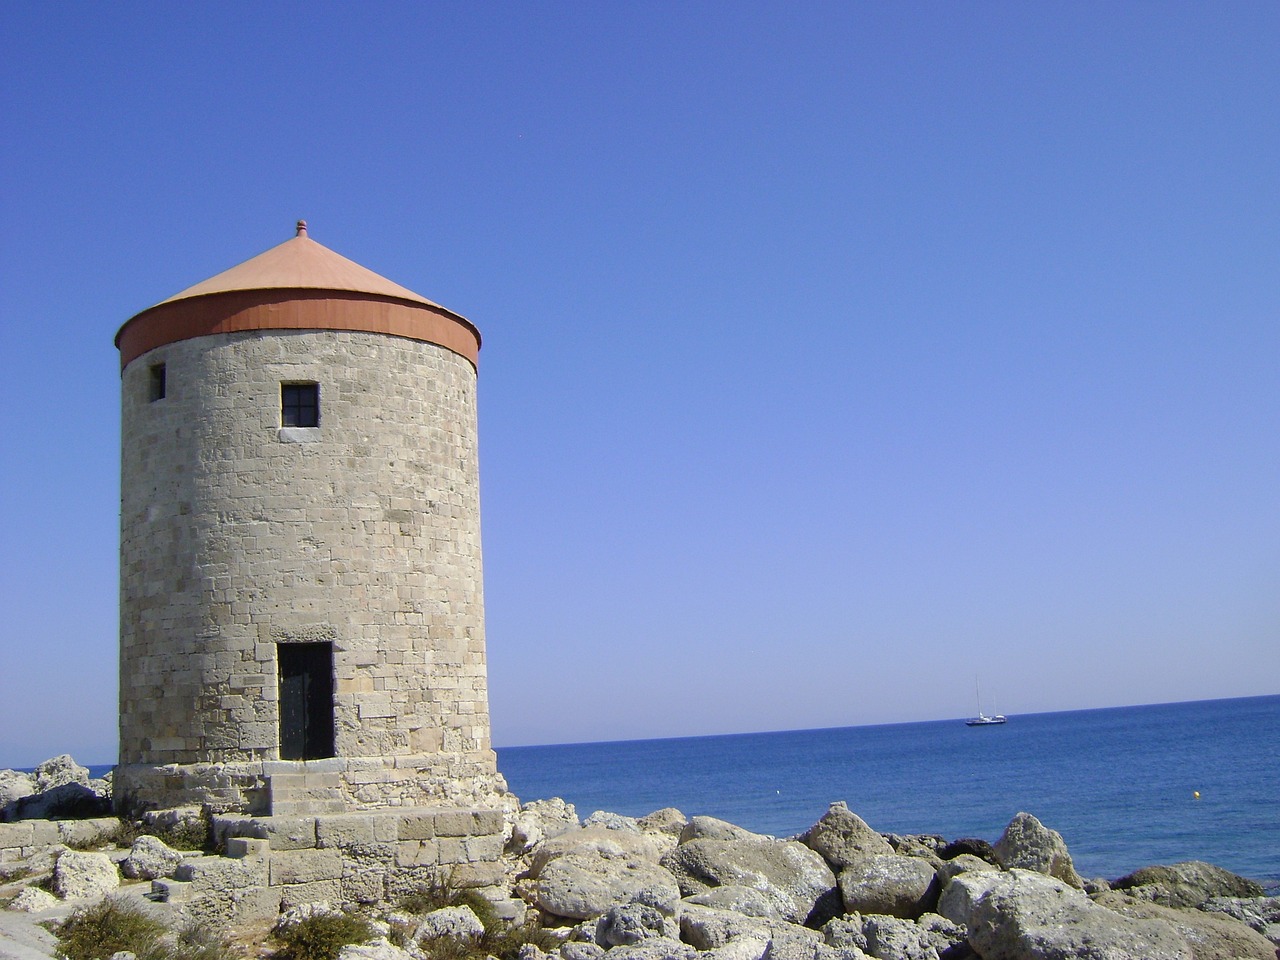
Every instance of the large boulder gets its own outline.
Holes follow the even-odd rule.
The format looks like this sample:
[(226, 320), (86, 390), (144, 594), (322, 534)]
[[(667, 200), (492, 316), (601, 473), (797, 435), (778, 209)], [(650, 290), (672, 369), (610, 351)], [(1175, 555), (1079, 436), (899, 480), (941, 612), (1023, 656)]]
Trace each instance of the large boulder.
[(1214, 897), (1207, 902), (1200, 908), (1206, 911), (1222, 913), (1242, 921), (1280, 947), (1280, 897), (1233, 898), (1229, 897)]
[(976, 870), (965, 872), (955, 876), (944, 886), (940, 894), (936, 909), (937, 914), (962, 927), (966, 927), (979, 899), (1003, 882), (1004, 874), (997, 870), (984, 871)]
[(890, 843), (855, 814), (851, 812), (843, 800), (831, 804), (825, 815), (799, 838), (802, 842), (817, 852), (837, 871), (869, 856), (893, 854), (894, 850)]
[(963, 873), (974, 871), (998, 871), (998, 867), (976, 856), (969, 854), (960, 854), (952, 859), (943, 861), (937, 868), (937, 874), (940, 885), (944, 886), (957, 876)]
[(64, 900), (74, 900), (98, 898), (120, 887), (120, 875), (114, 862), (106, 854), (67, 851), (60, 854), (54, 866), (53, 881), (53, 893)]
[[(716, 827), (714, 836), (695, 833), (660, 860), (660, 864), (675, 876), (684, 895), (692, 896), (717, 886), (730, 884), (748, 886), (761, 891), (784, 919), (802, 923), (810, 916), (819, 900), (835, 888), (836, 878), (822, 857), (807, 846), (795, 841), (783, 841), (734, 828), (732, 833)], [(696, 817), (689, 823), (691, 828), (704, 818)], [(687, 827), (683, 835), (692, 835)]]
[[(967, 923), (967, 940), (983, 960), (1073, 960), (1090, 957), (1099, 960), (1195, 960), (1191, 947), (1172, 925), (1162, 920), (1129, 918), (1092, 902), (1085, 894), (1054, 878), (1021, 868), (1000, 874), (993, 886), (977, 899)], [(969, 875), (960, 875), (952, 884), (962, 881)]]
[(946, 844), (942, 837), (934, 835), (907, 835), (885, 834), (884, 838), (889, 842), (894, 852), (899, 855), (919, 858), (928, 861), (936, 870), (944, 861), (937, 851)]
[(929, 863), (917, 858), (888, 854), (867, 857), (844, 868), (839, 875), (839, 886), (845, 912), (877, 914), (912, 919), (933, 908), (938, 899), (938, 885), (935, 871)]
[(170, 847), (158, 838), (150, 836), (141, 836), (134, 841), (128, 857), (120, 863), (120, 871), (126, 878), (148, 880), (172, 876), (176, 869), (183, 861), (184, 857), (182, 853)]
[(20, 912), (33, 913), (43, 912), (60, 906), (60, 901), (52, 894), (38, 887), (30, 886), (24, 888), (7, 905), (6, 909)]
[(686, 898), (682, 903), (703, 906), (767, 920), (779, 921), (783, 919), (767, 896), (755, 888), (737, 884), (725, 884)]
[(583, 821), (581, 826), (588, 827), (597, 826), (614, 830), (624, 830), (638, 833), (640, 829), (636, 818), (608, 811), (596, 810)]
[(416, 960), (422, 954), (413, 954), (393, 944), (385, 937), (379, 937), (366, 944), (345, 945), (340, 948), (337, 955), (337, 960)]
[(773, 941), (766, 935), (746, 935), (735, 938), (724, 945), (701, 954), (700, 960), (763, 960), (767, 956), (780, 960), (772, 953)]
[(1135, 899), (1119, 892), (1108, 892), (1094, 898), (1095, 902), (1128, 917), (1165, 920), (1191, 945), (1196, 960), (1276, 960), (1276, 947), (1268, 939), (1241, 921), (1225, 915), (1208, 913), (1197, 909), (1173, 908)]
[[(5, 807), (5, 818), (15, 820), (47, 820), (104, 817), (111, 813), (111, 796), (108, 788), (91, 786), (88, 782), (69, 781), (19, 798)], [(101, 785), (105, 781), (92, 781)]]
[(1030, 813), (1020, 812), (1013, 818), (994, 847), (995, 860), (1006, 870), (1016, 868), (1030, 870), (1056, 878), (1078, 889), (1083, 889), (1084, 881), (1076, 872), (1064, 841), (1060, 834), (1046, 827)]
[(598, 917), (613, 905), (639, 901), (671, 914), (680, 898), (680, 889), (671, 873), (650, 861), (623, 854), (612, 854), (595, 849), (581, 849), (556, 858), (545, 865), (531, 889), (533, 902), (544, 911), (558, 917), (583, 920)]
[(579, 826), (579, 820), (574, 806), (557, 797), (523, 804), (509, 819), (507, 826), (510, 834), (505, 847), (509, 854), (518, 855), (527, 852), (540, 842), (550, 837), (554, 837)]
[(577, 852), (595, 852), (610, 858), (630, 857), (655, 863), (672, 847), (670, 838), (666, 834), (641, 832), (638, 828), (616, 829), (597, 824), (571, 829), (561, 835), (544, 840), (531, 849), (529, 875), (535, 879), (541, 875), (547, 864), (560, 857)]
[(827, 945), (838, 948), (855, 948), (878, 960), (938, 960), (944, 952), (954, 950), (963, 939), (963, 931), (942, 918), (931, 914), (933, 923), (928, 926), (904, 919), (885, 916), (852, 915), (832, 920), (822, 928)]
[(20, 798), (28, 796), (36, 792), (34, 777), (27, 773), (11, 769), (0, 770), (0, 820), (6, 819), (5, 811)]
[(418, 924), (413, 935), (414, 941), (418, 943), (430, 942), (443, 939), (461, 945), (471, 945), (479, 942), (485, 931), (483, 924), (469, 906), (463, 905), (437, 909), (425, 915)]
[(1133, 896), (1166, 906), (1200, 908), (1209, 900), (1216, 897), (1260, 897), (1265, 893), (1259, 884), (1219, 867), (1199, 861), (1186, 861), (1167, 866), (1151, 866), (1142, 868), (1112, 883), (1112, 888), (1126, 890)]
[(643, 940), (658, 937), (677, 939), (679, 935), (679, 926), (675, 920), (656, 908), (642, 903), (631, 903), (612, 906), (598, 919), (594, 935), (596, 944), (605, 948), (638, 943)]
[(761, 917), (747, 916), (731, 911), (694, 904), (687, 900), (682, 903), (679, 923), (681, 939), (702, 951), (717, 948), (740, 936), (770, 936), (771, 924)]
[(935, 913), (926, 913), (916, 921), (916, 925), (925, 930), (941, 957), (946, 958), (959, 955), (963, 951), (967, 951), (966, 929)]
[(667, 834), (677, 841), (688, 821), (682, 812), (672, 807), (666, 807), (653, 812), (639, 819), (637, 823), (641, 830), (648, 832), (655, 832)]
[(768, 949), (768, 960), (814, 960), (819, 952), (827, 949), (818, 930), (796, 924), (782, 922), (771, 927), (771, 938)]
[(764, 835), (754, 833), (727, 821), (707, 816), (696, 816), (688, 820), (678, 836), (680, 844), (699, 839), (732, 840), (754, 840), (763, 839)]
[(34, 774), (35, 792), (44, 792), (69, 783), (76, 783), (89, 786), (89, 772), (87, 768), (78, 764), (70, 755), (63, 754), (45, 761), (37, 767)]
[[(614, 947), (607, 951), (608, 960), (694, 960), (697, 953), (694, 947), (676, 940), (663, 937), (655, 937), (646, 939), (634, 944), (626, 944)], [(709, 960), (704, 956), (698, 960)]]

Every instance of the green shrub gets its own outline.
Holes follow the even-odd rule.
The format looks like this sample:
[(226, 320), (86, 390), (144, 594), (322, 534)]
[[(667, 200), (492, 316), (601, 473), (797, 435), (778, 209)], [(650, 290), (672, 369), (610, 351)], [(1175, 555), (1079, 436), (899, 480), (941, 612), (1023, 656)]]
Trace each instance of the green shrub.
[(487, 927), (478, 941), (468, 941), (445, 937), (425, 941), (419, 944), (420, 951), (430, 960), (485, 960), (491, 956), (501, 960), (516, 960), (525, 944), (533, 944), (545, 953), (553, 952), (562, 942), (534, 920), (516, 927), (497, 921)]
[(57, 954), (67, 960), (96, 960), (120, 951), (131, 951), (141, 960), (166, 960), (167, 952), (159, 939), (167, 932), (164, 924), (149, 916), (139, 907), (129, 902), (108, 898), (75, 911), (53, 931), (58, 940)]
[(417, 915), (423, 915), (446, 907), (469, 906), (487, 930), (498, 922), (495, 910), (490, 902), (475, 890), (456, 884), (452, 877), (437, 873), (424, 885), (401, 898), (397, 905), (406, 912)]
[(121, 830), (115, 842), (122, 848), (130, 848), (137, 838), (145, 835), (157, 838), (175, 850), (186, 851), (202, 851), (212, 849), (211, 840), (211, 818), (207, 811), (203, 811), (198, 819), (183, 820), (173, 824), (147, 823), (141, 821), (121, 820)]
[(276, 941), (281, 944), (281, 949), (274, 955), (277, 960), (336, 960), (341, 947), (351, 944), (361, 944), (372, 938), (374, 932), (367, 921), (361, 918), (345, 914), (322, 914), (309, 917), (274, 934)]
[(475, 947), (475, 956), (480, 960), (489, 956), (496, 957), (500, 960), (516, 960), (522, 947), (527, 944), (532, 944), (545, 953), (553, 952), (560, 944), (561, 940), (545, 929), (534, 919), (520, 926), (506, 926), (492, 929), (488, 928), (480, 941)]
[(455, 885), (451, 877), (436, 874), (427, 884), (401, 898), (397, 905), (406, 912), (421, 915), (447, 907), (468, 906), (484, 926), (484, 933), (477, 942), (461, 941), (446, 937), (425, 941), (418, 946), (430, 960), (484, 960), (488, 957), (496, 957), (500, 960), (515, 960), (522, 946), (532, 943), (547, 953), (559, 946), (560, 940), (532, 920), (518, 927), (506, 924), (498, 916), (492, 903), (476, 890)]
[(195, 821), (185, 821), (170, 828), (155, 828), (152, 834), (174, 849), (181, 851), (203, 851), (210, 847), (210, 822), (206, 819)]
[(172, 955), (173, 960), (230, 960), (237, 955), (226, 938), (208, 928), (193, 924), (184, 927), (178, 932)]

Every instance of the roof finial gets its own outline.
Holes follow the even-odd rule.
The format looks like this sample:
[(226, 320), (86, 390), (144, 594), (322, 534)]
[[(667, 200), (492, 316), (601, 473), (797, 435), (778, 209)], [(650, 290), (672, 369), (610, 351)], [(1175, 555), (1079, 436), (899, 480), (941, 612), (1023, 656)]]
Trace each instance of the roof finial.
[(307, 224), (305, 220), (298, 220), (296, 224), (296, 236), (301, 237), (307, 236)]

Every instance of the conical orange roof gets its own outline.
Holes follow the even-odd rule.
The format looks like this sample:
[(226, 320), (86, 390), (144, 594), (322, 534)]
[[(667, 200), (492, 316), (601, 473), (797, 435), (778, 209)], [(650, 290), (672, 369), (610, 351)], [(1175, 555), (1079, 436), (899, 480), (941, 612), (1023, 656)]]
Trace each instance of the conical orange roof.
[(340, 330), (386, 334), (441, 345), (476, 364), (481, 334), (468, 320), (309, 239), (305, 221), (298, 221), (296, 236), (244, 262), (180, 292), (135, 315), (121, 327), (114, 340), (121, 353), (121, 370), (137, 357), (170, 343), (199, 337), (259, 330)]
[(414, 292), (381, 276), (309, 238), (305, 221), (298, 221), (296, 236), (250, 259), (161, 301), (165, 303), (211, 294), (245, 290), (294, 289), (333, 290), (399, 298), (435, 307), (440, 306)]

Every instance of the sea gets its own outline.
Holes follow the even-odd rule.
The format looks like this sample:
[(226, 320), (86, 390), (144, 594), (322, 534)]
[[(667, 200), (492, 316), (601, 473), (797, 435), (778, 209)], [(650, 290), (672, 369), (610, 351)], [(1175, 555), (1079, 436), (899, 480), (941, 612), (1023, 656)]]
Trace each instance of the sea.
[(801, 833), (819, 819), (832, 801), (841, 801), (879, 832), (983, 838), (994, 843), (1016, 813), (1026, 811), (1062, 835), (1081, 876), (1115, 879), (1145, 865), (1200, 859), (1262, 882), (1270, 894), (1280, 893), (1280, 696), (1259, 697), (1010, 716), (1002, 726), (968, 727), (958, 720), (682, 738), (498, 748), (498, 764), (512, 792), (524, 802), (558, 796), (573, 804), (582, 818), (598, 810), (638, 817), (664, 807), (726, 820), (753, 831), (783, 837)]
[[(512, 792), (524, 802), (558, 796), (573, 804), (582, 818), (598, 810), (638, 817), (665, 807), (726, 820), (756, 832), (785, 837), (800, 834), (820, 818), (831, 802), (840, 800), (881, 833), (976, 837), (995, 842), (1016, 812), (1027, 811), (1063, 836), (1080, 875), (1115, 879), (1146, 865), (1193, 860), (1206, 861), (1261, 882), (1270, 895), (1280, 895), (1280, 695), (1009, 716), (1004, 726), (968, 727), (958, 720), (679, 738), (497, 748), (498, 765)], [(102, 776), (110, 765), (89, 766), (91, 776)]]

